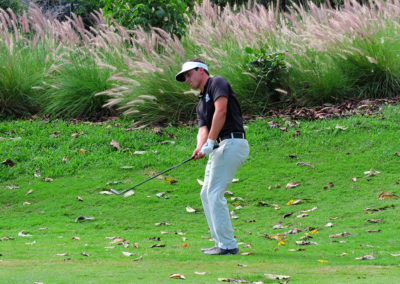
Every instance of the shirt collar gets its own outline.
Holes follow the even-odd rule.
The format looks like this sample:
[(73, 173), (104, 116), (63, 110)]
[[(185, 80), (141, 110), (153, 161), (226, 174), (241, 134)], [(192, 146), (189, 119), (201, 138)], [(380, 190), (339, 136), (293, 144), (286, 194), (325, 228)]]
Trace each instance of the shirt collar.
[(199, 92), (201, 93), (197, 96), (201, 99), (207, 92), (207, 89), (210, 81), (211, 79), (211, 78), (210, 76), (207, 80), (207, 81), (204, 87), (204, 91), (203, 92)]

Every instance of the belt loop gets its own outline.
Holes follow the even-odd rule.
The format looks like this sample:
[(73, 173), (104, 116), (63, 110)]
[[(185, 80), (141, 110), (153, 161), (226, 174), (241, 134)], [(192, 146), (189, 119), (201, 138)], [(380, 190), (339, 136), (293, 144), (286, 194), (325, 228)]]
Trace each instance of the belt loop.
[(234, 135), (233, 131), (232, 133), (231, 131), (230, 135), (232, 139), (235, 138)]

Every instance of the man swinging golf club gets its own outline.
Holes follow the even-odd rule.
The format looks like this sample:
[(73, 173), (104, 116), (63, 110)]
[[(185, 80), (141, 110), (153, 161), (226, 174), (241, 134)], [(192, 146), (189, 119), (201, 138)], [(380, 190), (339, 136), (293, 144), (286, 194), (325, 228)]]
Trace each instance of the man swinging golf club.
[[(197, 138), (197, 146), (193, 153), (192, 157), (196, 160), (209, 156), (205, 172), (204, 184), (201, 191), (201, 198), (211, 235), (215, 243), (214, 247), (201, 250), (204, 254), (212, 255), (239, 254), (237, 242), (234, 238), (232, 225), (226, 200), (223, 193), (231, 183), (237, 171), (249, 156), (249, 146), (245, 136), (241, 111), (236, 95), (225, 78), (219, 76), (210, 77), (207, 65), (199, 59), (193, 59), (183, 64), (182, 69), (176, 76), (177, 81), (188, 83), (192, 89), (200, 89), (199, 102), (196, 110), (199, 123), (199, 128)], [(220, 146), (214, 149), (216, 142)]]

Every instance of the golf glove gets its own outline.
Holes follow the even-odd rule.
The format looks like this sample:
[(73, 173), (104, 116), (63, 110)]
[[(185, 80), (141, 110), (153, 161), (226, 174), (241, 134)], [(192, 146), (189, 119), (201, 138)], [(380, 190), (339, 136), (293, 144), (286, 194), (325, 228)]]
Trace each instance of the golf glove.
[(201, 153), (206, 155), (210, 154), (213, 150), (215, 141), (210, 139), (208, 139), (206, 143), (203, 146), (201, 150)]

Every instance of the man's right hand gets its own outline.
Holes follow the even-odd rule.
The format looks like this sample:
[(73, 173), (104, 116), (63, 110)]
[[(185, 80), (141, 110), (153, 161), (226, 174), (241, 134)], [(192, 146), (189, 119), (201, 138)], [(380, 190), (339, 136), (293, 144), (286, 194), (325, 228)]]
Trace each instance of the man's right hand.
[(193, 156), (194, 160), (197, 160), (205, 157), (206, 155), (201, 152), (201, 149), (196, 149), (193, 153), (192, 158)]

